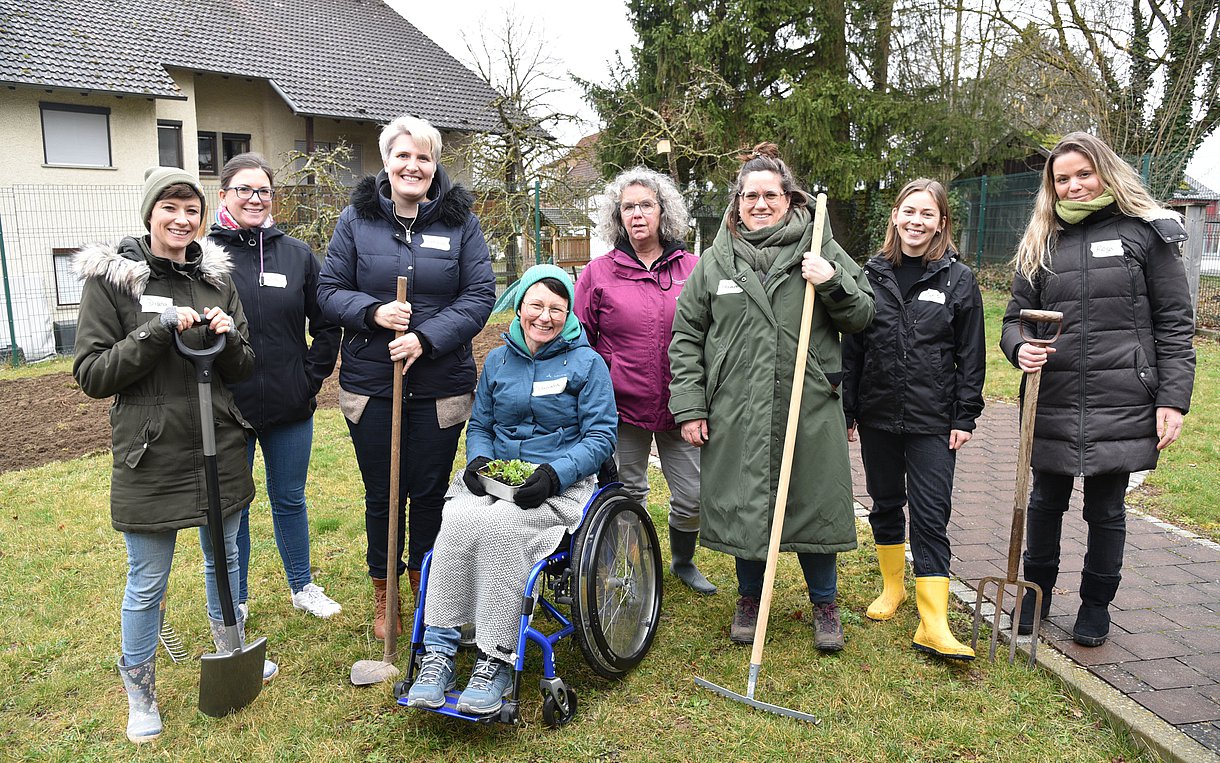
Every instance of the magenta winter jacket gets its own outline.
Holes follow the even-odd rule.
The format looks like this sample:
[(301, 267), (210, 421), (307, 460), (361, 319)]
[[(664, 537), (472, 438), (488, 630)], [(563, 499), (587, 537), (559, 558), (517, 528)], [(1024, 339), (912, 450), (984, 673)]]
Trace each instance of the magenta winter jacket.
[(666, 431), (678, 427), (668, 407), (671, 376), (668, 354), (677, 297), (699, 258), (677, 247), (667, 249), (649, 271), (633, 254), (616, 249), (592, 260), (581, 273), (575, 288), (575, 313), (587, 332), (590, 343), (609, 365), (619, 416), (625, 422), (650, 431)]

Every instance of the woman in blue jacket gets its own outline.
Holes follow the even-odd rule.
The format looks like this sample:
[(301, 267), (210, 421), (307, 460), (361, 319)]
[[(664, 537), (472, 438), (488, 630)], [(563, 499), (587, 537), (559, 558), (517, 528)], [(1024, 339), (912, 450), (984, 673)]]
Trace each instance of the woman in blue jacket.
[(955, 639), (947, 625), (950, 547), (947, 529), (951, 508), (956, 452), (969, 441), (984, 404), (982, 391), (986, 364), (983, 308), (980, 290), (972, 271), (957, 259), (952, 240), (952, 223), (946, 189), (936, 180), (918, 179), (907, 183), (897, 195), (882, 249), (864, 267), (875, 297), (875, 318), (867, 329), (844, 339), (844, 404), (849, 440), (854, 440), (858, 429), (868, 492), (873, 501), (869, 516), (883, 578), (883, 591), (867, 609), (869, 619), (890, 620), (906, 597), (904, 581), (907, 525), (902, 508), (908, 507), (916, 596), (921, 621), (911, 643), (915, 649), (951, 659), (972, 660), (975, 652)]
[[(312, 579), (305, 488), (311, 452), (316, 395), (327, 377), (333, 372), (339, 348), (341, 328), (321, 317), (316, 298), (320, 262), (306, 243), (277, 229), (271, 215), (274, 192), (272, 168), (260, 154), (244, 152), (227, 162), (221, 172), (220, 205), (208, 239), (228, 250), (234, 261), (232, 276), (248, 317), (255, 364), (252, 378), (230, 385), (239, 408), (256, 433), (248, 439), (248, 459), (253, 466), (256, 441), (262, 450), (275, 539), (286, 574), (294, 607), (326, 619), (342, 610)], [(240, 576), (239, 603), (247, 603), (250, 550), (249, 505), (243, 511), (237, 540)], [(306, 343), (307, 327), (313, 343)]]
[[(424, 655), (418, 676), (408, 694), (408, 705), (435, 708), (445, 704), (445, 692), (454, 687), (454, 660), (463, 623), (474, 623), (479, 651), (470, 680), (456, 703), (459, 711), (475, 714), (496, 713), (512, 684), (522, 587), (531, 568), (557, 547), (565, 532), (577, 529), (600, 467), (614, 453), (618, 420), (612, 384), (606, 362), (590, 347), (571, 308), (574, 289), (569, 276), (553, 265), (530, 267), (521, 280), (514, 301), (517, 315), (505, 337), (505, 345), (487, 354), (465, 442), (468, 467), (451, 485), (431, 564), (425, 611)], [(476, 474), (491, 459), (519, 459), (539, 465), (510, 502), (487, 496)]]
[[(410, 497), (409, 521), (399, 523), (399, 574), (407, 570), (414, 590), (424, 554), (431, 548), (440, 525), (445, 493), (464, 420), (468, 419), (477, 375), (470, 343), (487, 322), (495, 297), (495, 282), (483, 233), (472, 211), (473, 197), (465, 188), (453, 185), (439, 163), (441, 134), (424, 120), (403, 116), (386, 126), (378, 139), (385, 169), (374, 178), (366, 178), (353, 190), (352, 201), (339, 218), (319, 280), (318, 300), (324, 315), (343, 327), (339, 404), (347, 420), (365, 488), (367, 551), (366, 558), (375, 593), (374, 636), (384, 639), (389, 488), (389, 460), (394, 362), (403, 360), (404, 386), (400, 493), (395, 502), (401, 515)], [(396, 300), (396, 280), (401, 275), (410, 280), (406, 302)], [(410, 527), (407, 563), (401, 561), (404, 525)], [(394, 612), (393, 625), (401, 631), (400, 613)]]

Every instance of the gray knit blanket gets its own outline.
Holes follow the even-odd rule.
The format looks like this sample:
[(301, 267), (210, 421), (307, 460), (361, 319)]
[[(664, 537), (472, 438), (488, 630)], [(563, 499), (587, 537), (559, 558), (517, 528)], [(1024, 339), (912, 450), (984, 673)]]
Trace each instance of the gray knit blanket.
[(423, 621), (428, 625), (457, 628), (467, 623), (475, 623), (477, 645), (484, 653), (507, 662), (515, 661), (520, 621), (521, 594), (531, 567), (555, 551), (566, 531), (574, 531), (582, 519), (584, 507), (597, 488), (593, 477), (586, 478), (535, 509), (523, 509), (514, 503), (487, 496), (475, 496), (466, 488), (460, 472), (447, 491), (442, 524), (433, 548)]

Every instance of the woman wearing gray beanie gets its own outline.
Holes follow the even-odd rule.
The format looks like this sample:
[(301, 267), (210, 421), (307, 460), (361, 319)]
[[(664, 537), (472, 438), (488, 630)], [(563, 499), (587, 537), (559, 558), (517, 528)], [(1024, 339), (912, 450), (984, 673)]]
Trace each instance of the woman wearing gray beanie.
[[(207, 204), (197, 179), (180, 169), (159, 167), (146, 172), (141, 212), (148, 234), (83, 248), (75, 257), (74, 268), (83, 281), (73, 375), (87, 396), (114, 399), (111, 411), (113, 461), (110, 498), (112, 526), (125, 536), (128, 571), (121, 611), (122, 655), (118, 662), (130, 705), (126, 734), (136, 744), (155, 739), (162, 730), (155, 692), (155, 654), (160, 624), (159, 605), (166, 590), (178, 529), (198, 526), (205, 560), (205, 578), (209, 616), (221, 618), (211, 546), (204, 531), (207, 491), (202, 470), (198, 393), (193, 366), (173, 351), (174, 336), (204, 322), (214, 333), (227, 335), (227, 344), (215, 361), (214, 397), (216, 452), (230, 588), (237, 592), (236, 538), (241, 508), (253, 500), (254, 486), (246, 460), (246, 429), (226, 385), (249, 376), (254, 364), (245, 319), (230, 273), (232, 265), (223, 248), (197, 239)], [(277, 672), (274, 663), (267, 663), (264, 681)]]

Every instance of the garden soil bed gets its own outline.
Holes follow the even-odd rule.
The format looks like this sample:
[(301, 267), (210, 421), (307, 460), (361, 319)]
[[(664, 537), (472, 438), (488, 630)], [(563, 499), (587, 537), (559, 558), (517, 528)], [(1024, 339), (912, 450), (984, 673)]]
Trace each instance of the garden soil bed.
[[(0, 473), (38, 466), (49, 462), (67, 460), (109, 449), (110, 445), (108, 416), (109, 400), (98, 400), (86, 397), (69, 373), (56, 373), (32, 378), (0, 381)], [(480, 368), (487, 352), (501, 344), (500, 334), (507, 329), (504, 324), (488, 325), (474, 340), (474, 356)], [(317, 399), (320, 407), (337, 407), (337, 371), (325, 384)]]

